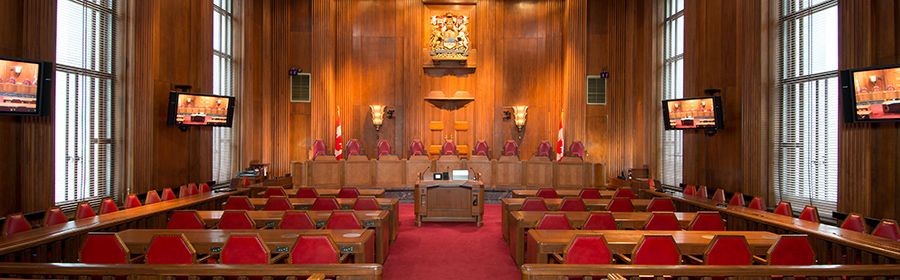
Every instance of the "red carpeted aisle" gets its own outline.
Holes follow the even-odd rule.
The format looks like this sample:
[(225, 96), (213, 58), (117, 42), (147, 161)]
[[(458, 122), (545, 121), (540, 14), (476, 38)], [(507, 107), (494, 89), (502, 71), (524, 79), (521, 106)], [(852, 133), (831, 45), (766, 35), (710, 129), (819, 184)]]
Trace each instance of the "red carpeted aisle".
[(413, 279), (522, 279), (510, 255), (508, 247), (500, 233), (500, 204), (485, 204), (484, 226), (479, 228), (474, 223), (459, 223), (431, 222), (423, 223), (421, 227), (416, 227), (412, 204), (400, 204), (400, 217), (399, 234), (395, 244), (390, 247), (389, 255), (384, 265), (384, 280)]

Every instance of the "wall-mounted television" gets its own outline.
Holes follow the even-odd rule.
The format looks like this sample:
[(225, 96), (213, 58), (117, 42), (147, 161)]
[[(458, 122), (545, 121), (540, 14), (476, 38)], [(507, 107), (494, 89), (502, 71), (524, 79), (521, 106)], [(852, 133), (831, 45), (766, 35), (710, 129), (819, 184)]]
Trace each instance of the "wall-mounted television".
[(170, 126), (181, 126), (179, 127), (193, 126), (232, 127), (235, 98), (233, 97), (194, 93), (170, 91), (168, 118), (167, 124)]
[(718, 130), (723, 128), (723, 115), (720, 96), (707, 96), (700, 97), (677, 99), (663, 100), (662, 104), (665, 130)]
[(841, 92), (844, 99), (845, 122), (849, 123), (862, 122), (895, 122), (900, 121), (900, 64), (894, 65), (841, 70), (839, 75)]
[(51, 111), (50, 98), (52, 91), (52, 73), (53, 63), (25, 59), (0, 57), (0, 115), (43, 116), (49, 116)]

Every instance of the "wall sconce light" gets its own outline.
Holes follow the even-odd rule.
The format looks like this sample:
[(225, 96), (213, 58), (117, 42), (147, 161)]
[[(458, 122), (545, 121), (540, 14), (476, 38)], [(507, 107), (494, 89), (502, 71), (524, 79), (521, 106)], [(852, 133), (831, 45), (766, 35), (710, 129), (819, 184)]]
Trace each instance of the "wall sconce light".
[(521, 132), (525, 124), (527, 113), (528, 106), (520, 105), (522, 106), (512, 106), (513, 110), (514, 120), (516, 126), (520, 132)]
[(870, 79), (872, 83), (875, 83), (877, 80), (877, 76), (870, 76)]
[(22, 71), (22, 66), (14, 66), (13, 68), (15, 75), (15, 77), (19, 77)]
[(385, 105), (369, 105), (372, 111), (373, 119), (373, 124), (377, 130), (375, 131), (380, 131), (380, 128), (383, 123), (384, 118), (386, 113), (388, 119), (393, 119), (394, 110), (386, 110), (387, 106)]

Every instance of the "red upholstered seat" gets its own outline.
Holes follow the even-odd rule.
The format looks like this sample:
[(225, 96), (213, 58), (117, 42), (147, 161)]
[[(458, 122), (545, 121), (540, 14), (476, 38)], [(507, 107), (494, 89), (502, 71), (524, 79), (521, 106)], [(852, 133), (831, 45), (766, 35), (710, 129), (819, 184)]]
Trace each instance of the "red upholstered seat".
[(249, 215), (246, 210), (225, 210), (217, 226), (218, 229), (256, 229), (257, 227), (255, 221), (251, 219)]
[(356, 198), (360, 196), (358, 189), (354, 188), (341, 188), (337, 196), (339, 198)]
[(580, 198), (574, 198), (568, 197), (570, 198), (564, 198), (560, 204), (559, 211), (588, 211), (582, 199)]
[(752, 255), (748, 244), (744, 236), (738, 235), (734, 236), (730, 235), (716, 235), (710, 243), (704, 255), (704, 264), (709, 265), (752, 265)]
[(244, 210), (251, 211), (255, 209), (247, 196), (232, 196), (227, 199), (224, 210)]
[(200, 190), (198, 189), (196, 184), (192, 183), (190, 183), (187, 188), (188, 194), (189, 195), (195, 195), (200, 193)]
[(318, 196), (317, 192), (315, 188), (298, 188), (295, 197), (298, 198), (317, 198)]
[(326, 223), (325, 228), (328, 229), (358, 229), (362, 228), (362, 222), (357, 218), (354, 210), (334, 210)]
[(357, 155), (362, 154), (362, 149), (361, 145), (357, 139), (352, 139), (347, 142), (347, 143), (345, 147), (347, 154), (348, 157), (353, 155)]
[(873, 230), (871, 234), (875, 236), (886, 238), (893, 240), (900, 241), (900, 227), (896, 221), (889, 219), (883, 219)]
[(126, 197), (124, 205), (125, 209), (129, 209), (142, 206), (140, 201), (137, 197), (136, 194), (130, 194)]
[(643, 226), (643, 230), (681, 230), (681, 227), (677, 218), (672, 212), (653, 212)]
[(749, 208), (762, 211), (765, 211), (766, 209), (764, 201), (759, 197), (754, 197), (748, 206)]
[(327, 211), (336, 210), (340, 210), (341, 208), (336, 199), (332, 197), (320, 197), (315, 200), (313, 205), (312, 210)]
[(695, 217), (689, 225), (688, 229), (692, 231), (725, 231), (726, 228), (722, 219), (718, 212), (712, 211), (698, 211)]
[(579, 141), (574, 141), (570, 144), (569, 151), (569, 156), (576, 157), (578, 157), (583, 160), (584, 158), (584, 145)]
[(148, 248), (146, 254), (146, 263), (151, 264), (192, 264), (196, 262), (196, 251), (183, 234), (161, 234), (154, 235)]
[(263, 208), (264, 210), (273, 211), (280, 211), (293, 210), (293, 206), (289, 199), (285, 196), (273, 196), (268, 198), (264, 207)]
[(485, 141), (484, 140), (480, 140), (476, 142), (474, 149), (474, 155), (480, 155), (489, 156), (489, 148)]
[(89, 264), (124, 264), (131, 263), (130, 255), (130, 251), (121, 240), (116, 233), (110, 232), (89, 232), (86, 237), (79, 254), (79, 262)]
[(458, 154), (456, 147), (456, 146), (453, 142), (448, 140), (443, 143), (441, 151), (441, 155), (454, 155)]
[(162, 201), (166, 201), (174, 199), (176, 199), (176, 197), (174, 193), (171, 188), (167, 188), (163, 190)]
[(31, 227), (27, 220), (22, 213), (15, 213), (7, 216), (2, 226), (2, 235), (4, 236), (27, 231), (31, 229)]
[(815, 253), (808, 240), (807, 235), (781, 235), (773, 246), (769, 250), (767, 254), (767, 261), (769, 265), (816, 265)]
[(632, 264), (641, 265), (679, 265), (681, 262), (681, 255), (673, 238), (668, 235), (644, 235), (635, 247), (632, 254)]
[(226, 242), (221, 252), (221, 262), (224, 264), (268, 264), (270, 255), (269, 250), (264, 241), (256, 234), (249, 235), (245, 234), (232, 234)]
[(63, 211), (59, 207), (51, 207), (46, 211), (41, 224), (44, 227), (52, 225), (60, 224), (68, 222), (68, 219)]
[(518, 154), (518, 146), (516, 142), (512, 140), (508, 140), (504, 146), (503, 151), (503, 155), (508, 156), (517, 156)]
[(195, 210), (177, 210), (173, 212), (172, 216), (169, 220), (167, 225), (167, 229), (205, 229), (206, 225), (204, 221)]
[(381, 208), (375, 197), (371, 196), (361, 196), (356, 199), (354, 203), (353, 210), (367, 210), (372, 211), (381, 210)]
[(695, 195), (695, 196), (704, 198), (708, 198), (708, 190), (706, 186), (699, 186)]
[(178, 197), (185, 197), (190, 195), (188, 191), (186, 186), (180, 186), (179, 188), (179, 192)]
[(694, 196), (696, 193), (695, 187), (691, 185), (687, 185), (683, 190), (683, 195), (688, 196)]
[(110, 198), (105, 198), (101, 201), (100, 210), (100, 214), (103, 214), (115, 212), (119, 211), (114, 201)]
[(377, 158), (380, 159), (380, 156), (387, 154), (391, 154), (392, 152), (392, 148), (389, 142), (385, 140), (380, 140), (377, 146)]
[(730, 202), (730, 204), (734, 205), (743, 206), (745, 205), (745, 200), (744, 202), (743, 194), (739, 192), (738, 192), (734, 194)]
[(423, 155), (425, 154), (425, 150), (424, 145), (420, 140), (415, 140), (411, 143), (410, 148), (410, 155)]
[(327, 149), (323, 140), (315, 140), (312, 147), (312, 155), (313, 155), (312, 159), (315, 160), (319, 155), (323, 155), (326, 153)]
[(285, 212), (282, 218), (278, 225), (278, 229), (316, 229), (316, 223), (311, 219), (306, 210), (291, 210)]
[(775, 214), (783, 215), (786, 216), (793, 217), (793, 211), (790, 203), (789, 202), (781, 201), (779, 203), (774, 211)]
[(717, 189), (712, 199), (716, 202), (724, 203), (726, 202), (726, 198), (725, 193), (723, 189)]
[(647, 212), (661, 211), (664, 212), (675, 212), (676, 210), (675, 206), (671, 199), (666, 197), (653, 197), (651, 201), (647, 208)]
[(148, 192), (145, 199), (145, 204), (150, 204), (157, 203), (161, 201), (161, 199), (159, 195), (155, 190), (150, 190), (152, 191), (148, 191)]
[(545, 204), (544, 198), (537, 197), (533, 198), (526, 198), (519, 210), (522, 211), (549, 211), (549, 207)]
[(76, 209), (75, 220), (80, 219), (93, 217), (96, 215), (93, 209), (88, 202), (82, 202), (77, 205)]
[(613, 197), (607, 206), (606, 211), (615, 212), (634, 212), (634, 208), (632, 203), (629, 198), (621, 197)]
[(602, 197), (597, 189), (582, 189), (579, 194), (579, 197), (583, 199), (601, 199)]
[(846, 229), (864, 233), (866, 232), (866, 228), (865, 224), (864, 219), (860, 214), (854, 213), (850, 213), (841, 225), (840, 227), (843, 229)]
[(803, 210), (798, 218), (802, 220), (814, 222), (818, 223), (820, 220), (819, 221), (818, 211), (816, 207), (812, 206), (806, 206)]
[[(242, 176), (242, 183), (244, 187), (247, 187), (251, 185), (251, 181), (250, 181), (249, 177), (244, 176), (243, 178)], [(320, 151), (319, 153), (321, 153)]]
[(604, 236), (601, 234), (589, 234), (579, 233), (574, 236), (565, 249), (565, 264), (612, 264), (612, 255)]
[(554, 153), (552, 145), (547, 141), (545, 140), (538, 145), (537, 151), (535, 155), (538, 156), (548, 156), (548, 157), (553, 153)]
[(614, 230), (618, 229), (617, 224), (614, 217), (611, 212), (607, 211), (592, 211), (588, 217), (584, 222), (581, 227), (582, 230)]
[(200, 183), (199, 192), (202, 193), (206, 193), (211, 192), (211, 190), (208, 184), (204, 183), (202, 183), (201, 185)]
[(265, 192), (263, 198), (268, 198), (272, 196), (284, 196), (286, 197), (287, 195), (285, 191), (282, 187), (268, 187)]
[(555, 190), (551, 188), (540, 188), (536, 193), (535, 197), (548, 198), (558, 198), (558, 196)]
[(329, 264), (338, 263), (340, 258), (340, 252), (338, 248), (334, 243), (330, 236), (326, 234), (319, 234), (315, 235), (301, 235), (295, 243), (288, 259), (288, 263), (293, 264)]
[(628, 188), (620, 188), (618, 189), (617, 189), (613, 196), (614, 197), (622, 197), (632, 199), (636, 199), (636, 197), (633, 192), (632, 189)]
[(536, 225), (536, 229), (543, 230), (571, 230), (572, 226), (566, 216), (562, 213), (545, 213)]

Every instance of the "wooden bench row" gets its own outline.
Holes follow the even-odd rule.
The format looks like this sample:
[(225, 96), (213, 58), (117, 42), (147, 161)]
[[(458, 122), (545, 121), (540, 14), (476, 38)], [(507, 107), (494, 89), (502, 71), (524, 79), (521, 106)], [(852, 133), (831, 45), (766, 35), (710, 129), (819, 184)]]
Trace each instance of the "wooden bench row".
[(320, 279), (324, 276), (336, 276), (336, 279), (349, 280), (377, 280), (382, 279), (383, 269), (381, 265), (375, 264), (321, 264), (309, 265), (287, 264), (255, 265), (233, 265), (215, 264), (181, 265), (129, 264), (105, 265), (98, 265), (71, 263), (0, 263), (0, 277), (5, 278), (34, 279), (44, 278), (63, 279), (99, 279), (99, 277), (115, 279), (119, 276), (124, 276), (128, 279), (174, 279), (174, 276), (188, 276), (192, 279), (212, 277), (214, 279), (226, 279), (226, 276), (263, 276), (263, 279), (284, 278), (288, 280), (294, 280), (301, 276), (305, 279)]
[[(723, 276), (727, 279), (771, 279), (775, 276), (805, 276), (805, 279), (861, 279), (867, 277), (866, 279), (899, 279), (900, 265), (825, 265), (803, 266), (724, 266), (680, 265), (670, 266), (648, 265), (573, 265), (551, 264), (526, 264), (521, 267), (522, 280), (563, 280), (572, 275), (600, 276), (592, 279), (600, 279), (607, 278), (611, 280), (632, 279), (630, 280), (646, 279), (639, 276), (654, 276), (654, 279), (661, 279), (665, 276), (672, 276), (672, 278), (664, 278), (681, 280), (694, 279), (713, 279), (713, 275), (718, 277)], [(786, 277), (782, 279), (793, 279), (793, 277)], [(589, 276), (583, 279), (591, 279)]]

